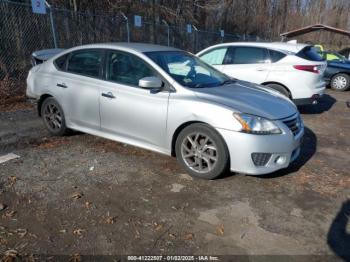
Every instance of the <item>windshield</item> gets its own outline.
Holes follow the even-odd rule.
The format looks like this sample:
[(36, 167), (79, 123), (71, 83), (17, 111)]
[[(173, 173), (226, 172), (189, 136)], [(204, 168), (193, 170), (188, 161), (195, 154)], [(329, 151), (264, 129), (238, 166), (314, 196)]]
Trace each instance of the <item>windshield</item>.
[(327, 60), (344, 61), (345, 59), (345, 57), (336, 52), (328, 52), (326, 53), (327, 57)]
[(203, 62), (198, 58), (190, 54), (183, 51), (161, 51), (157, 52), (146, 52), (145, 54), (156, 63), (172, 77), (176, 81), (180, 84), (187, 87), (192, 88), (213, 87), (225, 84), (230, 82), (234, 80), (225, 75)]

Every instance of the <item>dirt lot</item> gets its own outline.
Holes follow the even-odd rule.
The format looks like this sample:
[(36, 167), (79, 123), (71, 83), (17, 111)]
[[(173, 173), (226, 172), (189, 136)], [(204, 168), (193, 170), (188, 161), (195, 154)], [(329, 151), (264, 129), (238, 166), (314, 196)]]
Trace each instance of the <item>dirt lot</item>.
[(288, 169), (266, 176), (259, 177), (230, 174), (216, 181), (193, 180), (180, 168), (175, 159), (133, 147), (84, 134), (79, 134), (58, 138), (49, 135), (31, 105), (20, 105), (0, 113), (0, 155), (12, 152), (21, 157), (0, 165), (0, 202), (8, 207), (0, 212), (0, 253), (13, 249), (20, 254), (88, 254), (92, 255), (127, 254), (206, 254), (276, 255), (335, 254), (343, 257), (350, 256), (350, 168), (350, 110), (344, 103), (350, 98), (350, 92), (342, 93), (328, 91), (323, 101), (317, 107), (305, 107), (300, 109), (307, 128), (302, 148), (302, 156)]

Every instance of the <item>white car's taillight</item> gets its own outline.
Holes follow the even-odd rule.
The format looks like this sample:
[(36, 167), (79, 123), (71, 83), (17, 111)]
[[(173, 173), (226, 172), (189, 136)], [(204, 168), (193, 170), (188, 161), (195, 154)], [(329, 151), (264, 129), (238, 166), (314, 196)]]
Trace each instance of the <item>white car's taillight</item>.
[(293, 67), (298, 70), (306, 71), (318, 74), (319, 72), (320, 74), (320, 69), (318, 65), (294, 65)]

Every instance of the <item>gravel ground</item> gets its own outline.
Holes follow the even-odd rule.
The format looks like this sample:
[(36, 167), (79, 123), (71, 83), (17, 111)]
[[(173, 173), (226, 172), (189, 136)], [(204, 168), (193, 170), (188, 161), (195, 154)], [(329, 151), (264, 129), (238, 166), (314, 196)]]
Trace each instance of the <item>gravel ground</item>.
[(0, 164), (0, 208), (4, 208), (0, 213), (0, 251), (3, 255), (9, 250), (17, 254), (96, 255), (147, 254), (165, 254), (308, 255), (335, 255), (350, 260), (350, 174), (349, 170), (350, 158), (350, 109), (346, 107), (345, 101), (350, 99), (350, 92), (338, 93), (329, 90), (319, 105), (300, 108), (306, 127), (301, 157), (287, 169), (265, 176), (247, 176), (233, 173), (214, 181), (194, 179), (185, 174), (177, 163), (176, 159), (111, 141), (79, 133), (64, 137), (53, 137), (48, 134), (33, 108), (29, 105), (22, 105), (0, 113), (0, 155), (12, 152), (21, 157), (16, 159)]

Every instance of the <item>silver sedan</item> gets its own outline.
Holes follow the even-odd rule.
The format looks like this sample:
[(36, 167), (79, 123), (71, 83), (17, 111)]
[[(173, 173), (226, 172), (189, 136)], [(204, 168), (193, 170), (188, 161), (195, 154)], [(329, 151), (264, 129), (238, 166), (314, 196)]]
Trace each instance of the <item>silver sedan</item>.
[(229, 170), (241, 173), (257, 175), (269, 173), (287, 167), (300, 154), (300, 141), (304, 132), (303, 124), (295, 105), (279, 94), (264, 87), (230, 78), (200, 60), (191, 54), (175, 48), (147, 44), (127, 43), (110, 43), (81, 46), (62, 51), (41, 64), (35, 66), (30, 70), (27, 80), (27, 95), (38, 100), (38, 112), (48, 130), (54, 135), (63, 135), (70, 129), (76, 130), (177, 157), (178, 161), (190, 175), (201, 178), (213, 179)]

